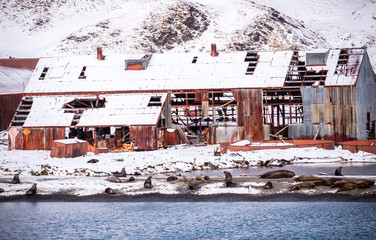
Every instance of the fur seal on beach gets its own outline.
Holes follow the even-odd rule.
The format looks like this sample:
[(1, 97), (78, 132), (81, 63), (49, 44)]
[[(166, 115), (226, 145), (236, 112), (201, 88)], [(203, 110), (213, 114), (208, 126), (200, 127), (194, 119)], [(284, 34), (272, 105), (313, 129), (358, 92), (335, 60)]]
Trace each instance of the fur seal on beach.
[(179, 179), (175, 176), (170, 176), (167, 178), (167, 182), (175, 181)]
[(128, 182), (132, 182), (136, 180), (135, 179), (132, 175), (128, 180)]
[(224, 171), (225, 177), (226, 188), (227, 187), (235, 187), (236, 185), (236, 184), (232, 182), (232, 176), (230, 172), (226, 171)]
[(3, 193), (5, 190), (2, 188), (0, 188), (0, 193)]
[(152, 176), (150, 176), (145, 180), (144, 184), (144, 188), (151, 188), (152, 186), (152, 181), (151, 183)]
[(204, 180), (208, 181), (209, 179), (210, 181), (210, 177), (208, 176), (204, 176)]
[(112, 172), (112, 174), (116, 177), (126, 177), (126, 172), (125, 168), (122, 168), (121, 172), (115, 171), (117, 172)]
[(106, 188), (105, 191), (105, 193), (110, 194), (116, 194), (116, 192), (111, 188)]
[(338, 167), (335, 171), (335, 176), (343, 176), (341, 172), (342, 168), (343, 167)]
[(358, 184), (360, 189), (363, 189), (372, 187), (374, 185), (375, 181), (367, 180), (359, 180), (361, 181), (357, 181), (354, 183)]
[(181, 176), (179, 179), (179, 181), (186, 182), (187, 182), (187, 178), (185, 176)]
[(114, 176), (111, 176), (107, 178), (106, 181), (117, 183), (121, 183), (121, 181), (118, 177)]
[(297, 184), (291, 187), (290, 190), (294, 191), (295, 190), (299, 190), (303, 188), (307, 188), (310, 189), (315, 188), (315, 184), (311, 182), (302, 182), (304, 183)]
[(304, 175), (302, 175), (296, 178), (295, 177), (295, 181), (318, 181), (323, 179), (320, 178), (312, 175), (306, 174)]
[(273, 186), (272, 182), (268, 181), (263, 187), (265, 189), (272, 189), (273, 187)]
[(196, 182), (192, 179), (191, 179), (187, 181), (188, 185), (188, 189), (191, 190), (199, 189), (200, 187), (199, 183)]
[(260, 176), (260, 178), (272, 179), (277, 178), (291, 178), (295, 176), (295, 173), (291, 171), (285, 170), (278, 170), (274, 171), (270, 171), (265, 173)]
[(199, 181), (203, 181), (204, 179), (202, 175), (203, 174), (199, 174), (196, 176), (196, 180)]
[(19, 174), (16, 174), (13, 179), (11, 183), (16, 184), (20, 183), (19, 176)]
[(96, 163), (100, 161), (97, 159), (92, 159), (86, 162), (89, 163)]
[(26, 192), (27, 197), (28, 196), (35, 195), (37, 191), (37, 185), (38, 184), (34, 183), (31, 188), (27, 191)]

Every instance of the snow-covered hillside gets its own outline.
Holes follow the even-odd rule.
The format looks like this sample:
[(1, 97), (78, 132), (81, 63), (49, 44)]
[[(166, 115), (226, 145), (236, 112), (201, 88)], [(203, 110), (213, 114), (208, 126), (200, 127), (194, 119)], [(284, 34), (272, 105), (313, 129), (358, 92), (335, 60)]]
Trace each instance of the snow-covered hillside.
[(306, 49), (348, 47), (368, 47), (374, 67), (376, 66), (376, 0), (348, 0), (344, 1), (326, 0), (292, 0), (288, 1), (268, 0), (233, 0), (229, 1), (205, 0), (85, 0), (78, 1), (72, 0), (8, 0), (1, 1), (0, 22), (0, 58), (12, 57), (36, 57), (51, 55), (93, 54), (97, 46), (103, 46), (105, 54), (118, 53), (179, 52), (209, 51), (210, 43), (216, 43), (220, 51), (227, 51), (257, 49), (262, 50)]

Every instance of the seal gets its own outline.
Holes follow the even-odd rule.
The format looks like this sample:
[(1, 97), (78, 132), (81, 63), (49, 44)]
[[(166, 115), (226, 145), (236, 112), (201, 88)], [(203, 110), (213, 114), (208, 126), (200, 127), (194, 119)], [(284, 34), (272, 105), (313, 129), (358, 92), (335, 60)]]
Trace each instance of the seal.
[(175, 176), (170, 176), (167, 178), (167, 182), (175, 181), (179, 179)]
[(265, 173), (260, 176), (260, 178), (272, 179), (279, 178), (291, 178), (295, 176), (295, 173), (291, 171), (285, 170), (278, 170), (274, 171), (270, 171)]
[(152, 176), (150, 176), (145, 180), (144, 184), (144, 188), (152, 188), (152, 181), (151, 183)]
[(232, 176), (230, 172), (226, 171), (224, 171), (225, 177), (226, 188), (227, 187), (235, 187), (236, 185), (237, 184), (233, 183), (232, 178)]
[(116, 194), (116, 192), (111, 188), (106, 188), (105, 191), (105, 193), (110, 194)]
[(203, 181), (204, 179), (202, 175), (203, 174), (199, 174), (196, 176), (196, 180), (199, 181)]
[(273, 186), (272, 182), (268, 181), (263, 187), (265, 189), (272, 189), (273, 187)]
[(311, 189), (315, 187), (315, 184), (311, 182), (302, 182), (304, 183), (297, 184), (291, 187), (290, 190), (292, 191), (297, 190), (301, 190), (302, 188), (306, 188)]
[(179, 181), (186, 182), (187, 182), (187, 178), (185, 176), (181, 176), (179, 179)]
[(375, 181), (367, 180), (359, 180), (361, 181), (357, 181), (354, 183), (358, 184), (360, 189), (363, 189), (372, 187), (374, 185)]
[(320, 178), (312, 175), (306, 174), (304, 175), (302, 175), (296, 178), (295, 177), (295, 181), (318, 181), (323, 179)]
[(97, 159), (92, 159), (86, 162), (89, 163), (96, 163), (100, 161)]
[(13, 179), (11, 183), (15, 184), (19, 184), (20, 182), (19, 178), (19, 174), (16, 174)]
[(115, 171), (117, 172), (112, 172), (112, 174), (116, 177), (126, 177), (126, 172), (125, 168), (122, 168), (121, 172)]
[(27, 197), (28, 196), (35, 195), (37, 191), (37, 185), (38, 184), (34, 183), (31, 188), (27, 191), (26, 192)]
[(210, 179), (210, 177), (208, 176), (204, 176), (204, 180), (209, 181)]
[(132, 182), (136, 180), (135, 179), (132, 175), (128, 180), (128, 182)]
[(341, 172), (342, 168), (343, 167), (338, 167), (335, 171), (335, 176), (343, 176)]
[(111, 176), (107, 178), (106, 181), (117, 183), (121, 183), (121, 181), (118, 177), (114, 176)]
[(0, 193), (3, 193), (5, 190), (2, 188), (0, 188)]
[(187, 181), (188, 186), (188, 190), (192, 190), (199, 189), (200, 187), (199, 183), (196, 182), (192, 179), (191, 179)]

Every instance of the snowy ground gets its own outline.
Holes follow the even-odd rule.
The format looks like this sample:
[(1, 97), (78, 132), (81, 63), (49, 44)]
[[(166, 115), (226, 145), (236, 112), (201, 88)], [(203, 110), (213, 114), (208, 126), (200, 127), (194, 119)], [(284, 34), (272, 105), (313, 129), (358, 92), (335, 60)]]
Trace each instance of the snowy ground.
[[(278, 166), (282, 161), (294, 164), (300, 163), (349, 162), (376, 163), (376, 155), (362, 152), (354, 154), (346, 150), (339, 149), (331, 150), (326, 150), (314, 148), (278, 150), (266, 150), (247, 152), (231, 152), (218, 156), (214, 156), (214, 149), (219, 146), (214, 145), (204, 146), (196, 146), (180, 145), (161, 150), (144, 152), (122, 152), (94, 155), (90, 153), (86, 156), (69, 159), (50, 158), (50, 151), (8, 151), (4, 138), (0, 145), (0, 188), (5, 189), (1, 196), (22, 195), (31, 187), (32, 183), (38, 183), (38, 194), (52, 194), (57, 193), (72, 194), (77, 196), (99, 194), (103, 193), (105, 188), (110, 187), (116, 189), (119, 193), (128, 194), (156, 193), (171, 194), (183, 193), (187, 186), (180, 183), (167, 183), (166, 178), (170, 175), (179, 175), (192, 177), (192, 170), (203, 170), (241, 168), (246, 168), (250, 166), (255, 166), (261, 161), (273, 160)], [(236, 188), (223, 188), (224, 175), (221, 179), (216, 178), (208, 184), (201, 187), (197, 194), (235, 193), (242, 194), (260, 194), (261, 190), (256, 187), (264, 184), (255, 175)], [(104, 180), (114, 172), (119, 171), (124, 167), (128, 176), (122, 179), (124, 183), (112, 183)], [(148, 175), (153, 175), (153, 182), (154, 188), (150, 190), (143, 189), (143, 183)], [(14, 184), (10, 183), (16, 173), (20, 173), (21, 184)], [(126, 182), (130, 174), (141, 174), (135, 176), (136, 182)], [(99, 159), (98, 163), (86, 163), (92, 159)], [(41, 175), (44, 169), (49, 175)], [(236, 178), (246, 176), (232, 175)]]

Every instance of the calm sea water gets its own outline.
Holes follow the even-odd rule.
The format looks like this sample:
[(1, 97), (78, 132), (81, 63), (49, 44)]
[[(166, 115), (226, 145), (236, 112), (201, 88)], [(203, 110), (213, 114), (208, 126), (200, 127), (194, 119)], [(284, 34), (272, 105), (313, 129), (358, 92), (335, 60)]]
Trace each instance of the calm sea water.
[(23, 202), (5, 202), (0, 204), (0, 239), (376, 239), (376, 203), (362, 202), (183, 202), (142, 202), (138, 203), (114, 202), (39, 202), (35, 203)]

